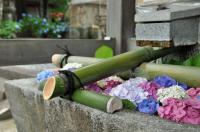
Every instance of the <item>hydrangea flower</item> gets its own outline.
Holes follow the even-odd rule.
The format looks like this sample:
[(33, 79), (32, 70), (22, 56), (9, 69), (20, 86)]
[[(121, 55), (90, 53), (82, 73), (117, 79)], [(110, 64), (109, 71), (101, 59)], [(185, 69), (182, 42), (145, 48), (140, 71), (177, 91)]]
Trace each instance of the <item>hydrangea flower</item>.
[(172, 98), (183, 99), (188, 97), (185, 91), (186, 90), (183, 90), (180, 86), (176, 85), (172, 86), (168, 88), (162, 88), (158, 90), (157, 94), (158, 98), (156, 99), (162, 103), (165, 99)]
[(97, 93), (102, 93), (103, 92), (101, 88), (96, 84), (98, 83), (92, 83), (85, 86), (85, 88), (86, 90), (93, 91)]
[(103, 89), (109, 89), (115, 87), (120, 84), (124, 82), (125, 81), (120, 78), (121, 77), (116, 76), (113, 76), (106, 78), (99, 81), (97, 81), (97, 85)]
[(153, 81), (154, 82), (161, 86), (162, 87), (169, 87), (177, 84), (176, 80), (175, 80), (168, 76), (157, 76), (159, 77), (155, 77)]
[(147, 99), (145, 99), (140, 103), (138, 105), (138, 110), (143, 113), (150, 114), (155, 114), (157, 111), (158, 106), (159, 108), (159, 104), (156, 102), (157, 101), (151, 98)]
[(200, 96), (200, 88), (191, 88), (188, 90), (187, 91), (188, 96), (190, 96), (192, 98), (198, 98), (196, 97)]
[(122, 83), (123, 81), (122, 79), (116, 76), (112, 76), (101, 80), (94, 83), (88, 84), (90, 85), (86, 85), (85, 89), (86, 88), (87, 90), (94, 91), (98, 93), (103, 93), (107, 95), (109, 95), (109, 94), (112, 89), (113, 88)]
[(25, 17), (26, 15), (26, 13), (22, 13), (22, 17)]
[(73, 71), (82, 67), (82, 64), (78, 63), (70, 63), (66, 64), (62, 69), (59, 70), (66, 70)]
[(139, 78), (132, 79), (128, 79), (130, 80), (126, 81), (123, 83), (112, 89), (110, 93), (111, 96), (115, 96), (120, 98), (123, 99), (127, 99), (129, 100), (136, 105), (137, 104), (141, 102), (145, 99), (147, 99), (148, 93), (149, 92), (145, 92), (140, 86), (139, 88), (139, 84), (146, 82), (147, 82), (147, 79), (138, 77)]
[(41, 82), (49, 78), (58, 74), (58, 72), (51, 70), (46, 70), (44, 71), (43, 71), (37, 74), (37, 78), (36, 78), (38, 82)]
[(177, 82), (177, 85), (184, 89), (184, 90), (188, 90), (189, 88), (186, 84), (181, 82)]
[(200, 125), (200, 101), (197, 99), (190, 99), (192, 98), (182, 100), (173, 98), (168, 98), (170, 99), (166, 99), (163, 103), (163, 106), (160, 106), (158, 109), (158, 113), (161, 118), (169, 119), (170, 120), (183, 123), (196, 124)]
[(172, 78), (168, 76), (164, 75), (165, 76), (158, 76), (153, 79), (153, 83), (154, 82), (160, 86), (161, 87), (165, 87), (163, 88), (169, 87), (174, 85), (178, 85), (179, 86), (185, 90), (189, 89), (187, 88), (189, 87), (185, 84), (180, 82), (178, 82)]
[(143, 89), (148, 92), (149, 96), (148, 97), (150, 98), (157, 99), (157, 95), (155, 94), (157, 94), (157, 90), (160, 88), (156, 83), (152, 82), (143, 82), (145, 83), (141, 83), (139, 86)]

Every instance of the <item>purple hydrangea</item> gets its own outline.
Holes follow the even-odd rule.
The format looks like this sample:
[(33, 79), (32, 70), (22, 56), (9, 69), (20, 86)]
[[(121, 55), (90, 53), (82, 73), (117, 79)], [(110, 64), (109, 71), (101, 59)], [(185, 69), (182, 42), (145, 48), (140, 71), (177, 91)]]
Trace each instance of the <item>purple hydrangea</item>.
[(85, 88), (86, 90), (93, 91), (97, 93), (102, 93), (102, 89), (96, 84), (98, 83), (91, 83), (85, 86)]
[(141, 102), (145, 99), (147, 99), (148, 93), (139, 86), (142, 82), (143, 83), (148, 81), (144, 78), (137, 78), (133, 79), (130, 79), (127, 81), (119, 85), (111, 90), (110, 95), (113, 96), (119, 97), (121, 99), (127, 99), (129, 100), (136, 105), (137, 104)]

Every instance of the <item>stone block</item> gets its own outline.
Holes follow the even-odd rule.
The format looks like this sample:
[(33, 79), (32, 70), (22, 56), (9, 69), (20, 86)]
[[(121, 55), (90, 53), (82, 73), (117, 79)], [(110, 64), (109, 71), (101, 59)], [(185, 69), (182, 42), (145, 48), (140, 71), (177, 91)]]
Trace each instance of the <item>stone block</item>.
[(113, 114), (108, 114), (98, 110), (73, 102), (63, 99), (58, 97), (48, 101), (43, 101), (42, 96), (42, 92), (37, 90), (37, 85), (35, 79), (23, 79), (19, 80), (7, 81), (5, 85), (6, 87), (6, 93), (8, 97), (11, 107), (11, 111), (16, 122), (18, 131), (23, 132), (46, 132), (44, 131), (53, 132), (134, 132), (184, 132), (200, 132), (200, 126), (189, 125), (183, 124), (179, 124), (165, 120), (160, 119), (160, 118), (155, 116), (151, 116), (134, 111), (130, 111), (126, 110), (120, 111)]
[(154, 45), (152, 46), (165, 47), (179, 46), (188, 45), (193, 45), (197, 44), (199, 40), (198, 35), (199, 37), (199, 30), (200, 2), (189, 2), (183, 3), (185, 2), (181, 2), (177, 3), (169, 4), (167, 3), (163, 4), (164, 9), (160, 9), (158, 8), (159, 6), (152, 5), (141, 7), (138, 8), (138, 12), (135, 16), (135, 21), (137, 22), (136, 27), (136, 37), (137, 43), (139, 46)]
[(185, 19), (175, 20), (170, 22), (152, 23), (140, 23), (136, 24), (136, 39), (138, 42), (141, 41), (152, 41), (152, 46), (155, 42), (159, 43), (164, 42), (169, 42), (169, 45), (165, 44), (166, 45), (162, 45), (162, 47), (179, 46), (186, 45), (193, 45), (198, 43), (199, 29), (199, 17), (194, 17), (189, 19)]
[[(158, 8), (159, 2), (156, 6), (156, 4), (152, 4), (144, 6), (145, 7), (140, 7), (138, 8), (138, 12), (135, 16), (135, 22), (141, 22), (139, 23), (150, 22), (162, 22), (171, 21), (179, 19), (183, 19), (193, 17), (199, 16), (200, 14), (200, 2), (196, 1), (194, 3), (194, 1), (192, 2), (182, 2), (169, 4), (165, 3), (163, 3), (163, 6), (167, 8), (165, 9), (157, 10)], [(159, 4), (162, 5), (162, 3)]]

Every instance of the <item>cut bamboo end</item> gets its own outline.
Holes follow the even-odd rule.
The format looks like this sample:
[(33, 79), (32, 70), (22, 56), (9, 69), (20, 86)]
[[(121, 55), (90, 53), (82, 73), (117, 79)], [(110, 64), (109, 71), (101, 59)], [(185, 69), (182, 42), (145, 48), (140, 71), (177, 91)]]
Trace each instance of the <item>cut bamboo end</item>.
[(54, 77), (50, 77), (52, 78), (49, 78), (45, 84), (43, 91), (43, 96), (44, 100), (49, 100), (52, 96), (54, 92), (56, 84), (56, 78)]
[(52, 59), (52, 63), (56, 65), (58, 67), (60, 67), (60, 63), (61, 55), (59, 54), (54, 54), (51, 59)]
[(107, 113), (114, 113), (114, 112), (123, 108), (122, 100), (116, 97), (111, 97), (107, 103)]

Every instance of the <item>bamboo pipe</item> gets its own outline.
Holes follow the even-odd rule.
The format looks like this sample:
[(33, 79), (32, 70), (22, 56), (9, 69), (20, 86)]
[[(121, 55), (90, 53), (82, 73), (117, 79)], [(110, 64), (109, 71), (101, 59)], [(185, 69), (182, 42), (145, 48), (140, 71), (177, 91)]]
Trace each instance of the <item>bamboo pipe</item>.
[[(76, 63), (74, 62), (80, 63), (84, 66), (85, 66), (99, 62), (103, 60), (104, 59), (100, 59), (89, 57), (73, 56), (69, 56), (67, 61), (66, 59), (65, 61), (64, 57), (67, 55), (63, 54), (54, 54), (52, 57), (52, 63), (56, 65), (57, 67), (61, 68), (60, 65), (63, 66), (67, 64), (68, 63)], [(61, 65), (61, 62), (64, 58), (64, 60)]]
[(185, 83), (191, 87), (200, 87), (200, 68), (196, 67), (186, 66), (179, 66), (175, 65), (161, 64), (144, 63), (134, 71), (136, 76), (145, 77), (151, 80), (157, 76), (163, 75), (167, 75), (177, 80), (177, 81)]
[[(62, 63), (62, 65), (61, 62), (64, 58), (66, 55), (64, 54), (54, 54), (52, 57), (52, 63), (56, 65), (56, 66), (60, 68), (60, 63), (61, 65), (62, 67), (68, 63), (79, 63), (83, 65), (83, 66), (87, 66), (104, 60), (106, 59), (102, 59), (90, 57), (74, 56), (69, 56), (68, 60), (64, 60)], [(134, 72), (133, 74), (132, 70), (127, 70), (127, 71), (116, 74), (121, 77), (121, 78), (126, 80), (127, 79), (134, 77)]]
[[(125, 53), (102, 61), (76, 70), (74, 72), (80, 79), (83, 85), (100, 80), (101, 79), (110, 76), (119, 72), (125, 71), (131, 68), (135, 68), (141, 64), (143, 62), (150, 61), (161, 57), (176, 51), (180, 49), (178, 48), (172, 48), (157, 50), (153, 50), (153, 48), (148, 47), (144, 47), (136, 50)], [(43, 94), (44, 99), (47, 100), (57, 96), (61, 96), (68, 90), (66, 89), (62, 90), (55, 86), (57, 86), (58, 85), (54, 85), (51, 87), (46, 87), (50, 85), (51, 85), (51, 81), (47, 81), (44, 87)], [(81, 86), (80, 85), (76, 79), (75, 81), (75, 88), (79, 88)], [(57, 84), (57, 81), (59, 84), (59, 80), (55, 79)]]
[[(122, 104), (122, 100), (116, 97), (107, 96), (105, 95), (99, 94), (89, 91), (77, 89), (77, 91), (76, 89), (72, 95), (72, 100), (81, 104), (94, 108), (101, 110), (108, 113), (112, 113), (118, 110), (122, 109), (123, 105)], [(65, 83), (63, 79), (62, 79), (58, 76), (54, 77), (52, 77), (49, 79), (48, 80), (45, 87), (49, 89), (54, 89), (56, 86), (56, 89), (53, 94), (55, 96), (59, 95), (61, 93), (65, 92)], [(48, 93), (53, 91), (49, 90), (43, 93), (44, 99), (47, 98), (45, 97), (52, 93)]]

